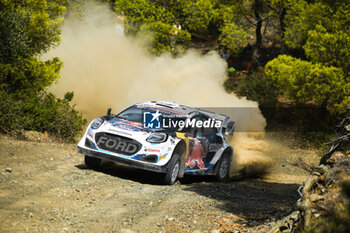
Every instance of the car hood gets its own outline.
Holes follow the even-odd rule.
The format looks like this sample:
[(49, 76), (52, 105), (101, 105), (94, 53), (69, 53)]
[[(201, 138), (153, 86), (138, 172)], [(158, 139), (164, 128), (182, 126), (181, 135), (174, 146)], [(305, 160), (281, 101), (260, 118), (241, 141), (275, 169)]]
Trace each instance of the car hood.
[(149, 136), (151, 132), (149, 132), (143, 127), (142, 123), (133, 122), (122, 119), (114, 119), (107, 121), (97, 130), (100, 132), (106, 132), (118, 135), (132, 138), (137, 137), (147, 137)]
[(144, 128), (142, 123), (134, 122), (122, 119), (115, 119), (108, 121), (106, 125), (107, 126), (111, 128), (120, 129), (128, 131), (137, 132), (146, 132), (148, 131)]

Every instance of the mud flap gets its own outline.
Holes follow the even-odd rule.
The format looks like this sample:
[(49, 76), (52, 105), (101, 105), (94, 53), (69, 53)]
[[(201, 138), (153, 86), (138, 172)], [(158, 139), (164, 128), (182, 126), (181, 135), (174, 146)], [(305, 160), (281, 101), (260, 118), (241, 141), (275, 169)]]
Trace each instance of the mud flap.
[(180, 167), (178, 176), (179, 178), (183, 178), (184, 177), (184, 173), (186, 164), (186, 155), (184, 152), (185, 155), (181, 156), (180, 161)]

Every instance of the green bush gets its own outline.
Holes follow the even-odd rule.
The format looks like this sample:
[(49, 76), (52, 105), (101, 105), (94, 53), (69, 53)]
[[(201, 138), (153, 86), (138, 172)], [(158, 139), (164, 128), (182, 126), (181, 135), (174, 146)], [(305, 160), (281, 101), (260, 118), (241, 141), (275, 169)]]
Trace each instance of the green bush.
[(332, 114), (341, 118), (343, 116), (349, 111), (350, 105), (350, 78), (341, 68), (330, 66), (325, 66), (319, 63), (314, 64), (308, 61), (304, 61), (287, 55), (281, 55), (266, 64), (265, 69), (266, 75), (268, 79), (274, 82), (281, 92), (283, 92), (286, 97), (299, 103), (305, 103), (309, 101), (314, 101), (316, 105), (322, 106), (326, 106), (328, 111)]
[(41, 0), (35, 1), (26, 0), (22, 1), (0, 1), (0, 131), (7, 133), (21, 132), (23, 130), (33, 130), (41, 132), (47, 132), (60, 138), (68, 142), (72, 142), (81, 131), (83, 126), (86, 122), (70, 103), (73, 97), (73, 93), (67, 93), (63, 99), (56, 98), (54, 95), (45, 91), (48, 86), (57, 81), (60, 76), (59, 72), (63, 64), (58, 58), (54, 58), (44, 61), (40, 59), (42, 54), (48, 51), (51, 46), (56, 45), (60, 40), (60, 27), (63, 22), (62, 16), (67, 2), (58, 0)]
[(61, 99), (57, 98), (51, 93), (42, 92), (38, 95), (24, 97), (20, 97), (14, 94), (10, 94), (3, 90), (0, 90), (0, 131), (5, 133), (22, 130), (33, 130), (41, 132), (47, 132), (67, 142), (74, 142), (76, 137), (81, 131), (86, 122), (86, 120), (82, 118), (81, 114), (74, 109), (70, 102), (73, 97), (73, 92), (66, 93), (65, 98)]
[(240, 84), (236, 86), (234, 90), (237, 95), (242, 97), (245, 96), (249, 99), (258, 102), (260, 106), (267, 107), (274, 107), (277, 103), (277, 98), (278, 94), (277, 89), (272, 81), (268, 80), (263, 74), (259, 73), (253, 73), (242, 80)]

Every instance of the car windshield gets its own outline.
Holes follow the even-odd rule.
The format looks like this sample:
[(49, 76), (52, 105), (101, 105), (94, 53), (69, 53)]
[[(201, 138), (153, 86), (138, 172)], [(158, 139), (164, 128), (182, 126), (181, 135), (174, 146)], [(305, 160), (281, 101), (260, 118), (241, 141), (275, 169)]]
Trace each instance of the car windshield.
[(118, 118), (120, 118), (135, 122), (142, 123), (143, 123), (143, 114), (145, 110), (146, 109), (139, 108), (135, 106), (131, 106), (133, 107), (128, 108), (117, 115)]
[[(159, 111), (162, 117), (166, 119), (164, 116), (174, 115), (174, 114), (169, 111), (166, 111), (162, 109), (154, 108), (150, 107), (146, 107), (134, 105), (128, 108), (117, 115), (118, 118), (124, 119), (129, 121), (136, 122), (144, 124), (144, 115), (150, 112), (151, 113), (155, 113), (153, 112)], [(158, 130), (156, 131), (163, 130), (178, 131), (178, 127), (167, 123), (167, 127), (165, 128), (149, 129), (152, 130)], [(173, 116), (172, 119), (174, 121), (183, 120), (187, 118), (185, 117), (175, 117)], [(164, 123), (166, 124), (168, 121)]]

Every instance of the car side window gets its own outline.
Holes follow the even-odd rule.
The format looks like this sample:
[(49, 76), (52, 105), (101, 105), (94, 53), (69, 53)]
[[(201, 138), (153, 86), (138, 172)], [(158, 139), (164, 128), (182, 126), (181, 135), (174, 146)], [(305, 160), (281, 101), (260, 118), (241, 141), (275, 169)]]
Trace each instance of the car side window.
[(214, 128), (204, 128), (203, 130), (203, 134), (208, 136), (213, 135), (215, 135), (217, 132), (218, 131)]

